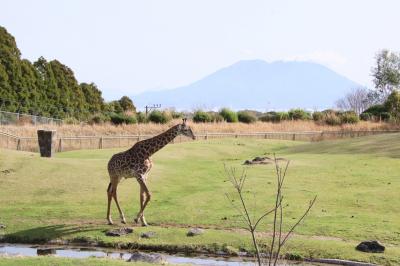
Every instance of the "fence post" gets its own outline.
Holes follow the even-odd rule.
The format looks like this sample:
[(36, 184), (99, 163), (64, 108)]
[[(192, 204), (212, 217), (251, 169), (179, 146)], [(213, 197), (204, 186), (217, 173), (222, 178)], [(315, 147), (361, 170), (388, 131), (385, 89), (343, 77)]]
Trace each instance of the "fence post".
[(205, 136), (205, 140), (209, 139), (208, 138), (208, 133), (206, 131)]
[(103, 137), (101, 136), (99, 140), (99, 149), (102, 149), (103, 147)]
[(292, 140), (295, 141), (296, 139), (296, 133), (293, 133)]
[(62, 152), (63, 151), (63, 147), (62, 144), (63, 146), (62, 139), (63, 138), (60, 138), (59, 143), (59, 152)]
[(56, 143), (56, 131), (37, 130), (39, 147), (41, 157), (51, 157), (54, 155)]
[(17, 140), (17, 151), (21, 150), (21, 140), (19, 137)]

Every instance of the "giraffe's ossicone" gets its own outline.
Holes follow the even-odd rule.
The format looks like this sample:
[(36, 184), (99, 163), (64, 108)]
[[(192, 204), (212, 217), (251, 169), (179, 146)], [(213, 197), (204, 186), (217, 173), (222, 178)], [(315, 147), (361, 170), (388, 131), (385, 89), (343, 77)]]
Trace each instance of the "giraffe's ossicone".
[(128, 150), (113, 155), (108, 163), (108, 170), (110, 178), (110, 183), (107, 190), (108, 199), (107, 214), (107, 219), (109, 224), (113, 224), (110, 212), (111, 200), (114, 199), (118, 209), (122, 223), (126, 223), (126, 220), (118, 202), (117, 195), (117, 186), (122, 178), (136, 178), (140, 186), (140, 209), (134, 221), (137, 223), (141, 221), (142, 225), (147, 226), (147, 223), (144, 216), (144, 210), (150, 200), (151, 195), (146, 182), (147, 175), (152, 166), (152, 161), (150, 160), (150, 156), (172, 141), (175, 137), (181, 134), (194, 139), (196, 139), (190, 127), (186, 123), (186, 119), (183, 119), (183, 123), (174, 126), (159, 135), (152, 138), (137, 142)]

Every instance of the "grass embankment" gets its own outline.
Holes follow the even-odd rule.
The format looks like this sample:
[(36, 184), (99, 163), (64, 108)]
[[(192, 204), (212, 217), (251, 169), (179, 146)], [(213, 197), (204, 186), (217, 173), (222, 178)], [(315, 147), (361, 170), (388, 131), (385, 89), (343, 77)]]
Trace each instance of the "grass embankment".
[(99, 258), (79, 259), (74, 259), (51, 257), (35, 257), (31, 258), (27, 257), (0, 257), (0, 266), (127, 266), (131, 265), (136, 266), (150, 266), (155, 264), (143, 263), (137, 263), (127, 262), (115, 259), (103, 259)]
[[(252, 249), (249, 237), (240, 227), (237, 214), (226, 200), (225, 193), (233, 191), (223, 171), (223, 163), (240, 168), (244, 160), (275, 152), (278, 156), (290, 159), (291, 163), (285, 186), (285, 198), (290, 205), (285, 208), (286, 228), (290, 226), (301, 213), (313, 196), (318, 195), (317, 202), (310, 214), (287, 245), (285, 251), (305, 257), (323, 257), (349, 259), (392, 265), (400, 265), (400, 230), (398, 222), (400, 218), (400, 181), (398, 177), (400, 170), (400, 152), (399, 133), (347, 140), (306, 143), (286, 141), (231, 139), (204, 141), (168, 145), (153, 157), (154, 167), (150, 174), (149, 185), (154, 197), (146, 210), (147, 220), (153, 225), (149, 228), (136, 228), (132, 235), (119, 238), (104, 237), (103, 230), (110, 228), (105, 222), (107, 176), (106, 163), (115, 150), (99, 150), (64, 152), (51, 159), (40, 158), (37, 154), (2, 150), (0, 154), (0, 222), (8, 225), (4, 233), (6, 241), (27, 242), (42, 242), (52, 239), (71, 239), (93, 242), (106, 246), (113, 246), (170, 250), (205, 251)], [(257, 213), (272, 206), (275, 181), (273, 165), (248, 166), (247, 196), (251, 199), (254, 191), (257, 199)], [(135, 180), (130, 179), (122, 182), (119, 188), (119, 198), (126, 215), (131, 221), (138, 209), (138, 186)], [(376, 239), (384, 243), (387, 248), (384, 254), (368, 254), (359, 252), (354, 249), (359, 240)], [(186, 237), (187, 227), (201, 226), (207, 228), (206, 234), (195, 237)], [(268, 241), (271, 228), (267, 220), (262, 228), (265, 233), (259, 235), (261, 241)], [(140, 232), (155, 231), (158, 237), (151, 239), (140, 239)], [(113, 206), (113, 220), (118, 221), (117, 209)]]
[[(252, 124), (236, 123), (228, 123), (224, 122), (218, 123), (190, 123), (195, 133), (242, 133), (265, 132), (280, 132), (319, 131), (362, 130), (396, 130), (400, 129), (399, 125), (387, 123), (381, 123), (366, 121), (361, 121), (356, 124), (346, 124), (339, 126), (330, 126), (325, 124), (317, 123), (313, 121), (283, 121), (279, 123), (265, 122), (257, 122)], [(115, 126), (110, 124), (94, 125), (63, 125), (59, 126), (55, 125), (40, 125), (36, 126), (30, 125), (0, 125), (0, 131), (23, 137), (37, 137), (37, 129), (47, 129), (56, 130), (58, 136), (95, 136), (118, 135), (134, 135), (138, 134), (145, 135), (151, 135), (160, 133), (166, 130), (172, 125), (182, 122), (178, 119), (167, 124), (139, 124)]]

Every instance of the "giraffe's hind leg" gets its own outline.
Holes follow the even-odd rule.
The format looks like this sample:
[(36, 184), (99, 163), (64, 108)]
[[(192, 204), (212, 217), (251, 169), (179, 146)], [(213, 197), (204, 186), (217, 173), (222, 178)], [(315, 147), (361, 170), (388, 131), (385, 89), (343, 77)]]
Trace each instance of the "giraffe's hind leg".
[[(144, 202), (145, 198), (145, 194), (141, 186), (140, 187), (140, 204), (139, 209), (140, 211), (143, 207)], [(134, 223), (138, 224), (139, 222), (139, 217), (140, 219), (143, 223), (141, 216), (140, 218), (139, 215), (140, 212), (139, 211), (137, 218), (134, 219)]]
[(141, 221), (143, 226), (147, 226), (148, 225), (144, 217), (144, 210), (146, 207), (151, 198), (151, 195), (149, 191), (144, 178), (138, 178), (139, 186), (140, 184), (141, 202), (140, 211), (138, 212), (137, 217), (135, 220), (135, 221), (137, 224), (140, 218)]

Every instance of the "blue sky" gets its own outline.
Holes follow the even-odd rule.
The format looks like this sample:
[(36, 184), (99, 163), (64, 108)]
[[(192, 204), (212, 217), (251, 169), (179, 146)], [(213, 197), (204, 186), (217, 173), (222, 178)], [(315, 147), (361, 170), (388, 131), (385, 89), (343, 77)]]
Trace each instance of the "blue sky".
[(96, 82), (108, 101), (124, 94), (133, 95), (146, 90), (173, 88), (191, 83), (220, 68), (244, 59), (260, 59), (268, 61), (285, 60), (301, 60), (321, 63), (363, 85), (372, 86), (370, 72), (376, 52), (383, 48), (400, 51), (400, 39), (398, 18), (400, 0), (281, 0), (277, 1), (193, 0), (126, 1), (76, 0), (1, 0), (0, 24), (15, 36), (23, 57), (35, 61), (40, 55), (50, 60), (57, 59), (72, 68), (80, 82)]

